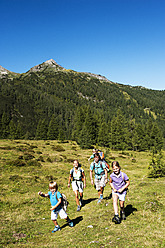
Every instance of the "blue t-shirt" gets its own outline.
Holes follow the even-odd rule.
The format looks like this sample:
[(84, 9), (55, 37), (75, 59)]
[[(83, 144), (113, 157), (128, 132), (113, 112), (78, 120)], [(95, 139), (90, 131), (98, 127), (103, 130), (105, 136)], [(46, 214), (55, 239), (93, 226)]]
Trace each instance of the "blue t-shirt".
[(95, 178), (100, 179), (102, 175), (106, 174), (105, 173), (104, 169), (106, 169), (106, 166), (104, 162), (100, 161), (98, 163), (94, 162), (92, 162), (90, 166), (90, 170), (93, 171), (93, 168), (95, 173)]
[[(57, 198), (58, 199), (63, 197), (62, 196), (60, 192), (58, 191), (56, 191), (53, 195), (51, 191), (48, 192), (51, 204), (52, 207), (56, 205), (58, 202)], [(58, 205), (58, 207), (53, 210), (55, 212), (60, 210), (61, 209), (61, 205), (62, 204)]]

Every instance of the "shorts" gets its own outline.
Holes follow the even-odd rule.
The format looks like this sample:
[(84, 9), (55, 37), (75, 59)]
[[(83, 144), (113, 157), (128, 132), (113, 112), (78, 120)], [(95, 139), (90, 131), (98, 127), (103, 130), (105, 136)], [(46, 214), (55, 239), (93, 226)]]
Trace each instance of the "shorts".
[(96, 190), (100, 190), (101, 187), (105, 187), (105, 175), (102, 175), (100, 179), (95, 178), (95, 182)]
[(66, 219), (67, 217), (67, 213), (61, 208), (60, 210), (55, 212), (53, 211), (51, 211), (51, 220), (57, 220), (58, 215), (58, 213), (61, 219)]
[(119, 199), (119, 201), (125, 201), (126, 193), (127, 192), (120, 193), (116, 192), (116, 193), (112, 190), (112, 196), (113, 194), (117, 194)]
[(83, 182), (81, 181), (72, 181), (72, 185), (73, 191), (77, 191), (81, 193), (83, 192)]

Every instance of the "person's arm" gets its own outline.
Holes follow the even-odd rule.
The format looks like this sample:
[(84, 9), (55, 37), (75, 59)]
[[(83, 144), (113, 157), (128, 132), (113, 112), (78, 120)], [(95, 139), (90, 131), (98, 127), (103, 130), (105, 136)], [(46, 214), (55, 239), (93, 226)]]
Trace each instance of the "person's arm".
[(43, 192), (39, 191), (38, 194), (39, 195), (42, 197), (49, 197), (49, 194), (44, 194)]
[(110, 178), (110, 182), (109, 180), (110, 185), (114, 192), (118, 192), (117, 191), (113, 185), (111, 176)]
[(93, 186), (93, 172), (94, 171), (90, 170), (90, 177), (91, 183)]
[(94, 158), (94, 154), (92, 154), (88, 160), (89, 162), (90, 160), (90, 159)]
[(86, 177), (84, 172), (81, 174), (83, 175), (84, 183), (84, 188), (86, 188)]
[(119, 193), (122, 193), (127, 187), (128, 189), (129, 184), (130, 186), (130, 181), (128, 180), (125, 181), (126, 183), (123, 187), (118, 190)]
[(109, 182), (108, 181), (108, 176), (107, 169), (104, 169), (105, 175), (105, 183)]
[(52, 206), (50, 210), (52, 211), (53, 210), (57, 208), (61, 203), (61, 196), (58, 200), (57, 198), (58, 202), (55, 206)]
[(68, 187), (70, 187), (71, 178), (71, 174), (70, 173), (68, 183)]

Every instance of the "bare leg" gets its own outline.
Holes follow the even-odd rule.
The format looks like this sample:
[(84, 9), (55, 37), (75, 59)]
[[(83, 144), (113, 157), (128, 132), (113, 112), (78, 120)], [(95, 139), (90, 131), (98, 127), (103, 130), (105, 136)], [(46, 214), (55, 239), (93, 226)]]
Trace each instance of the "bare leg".
[(124, 212), (124, 201), (119, 201), (120, 205), (121, 211)]
[(58, 226), (57, 220), (52, 220), (55, 226)]
[(104, 187), (100, 187), (100, 190), (98, 190), (98, 193), (100, 199), (100, 195), (103, 195)]
[(83, 192), (78, 193), (80, 194), (80, 199), (84, 198), (83, 197)]
[(76, 202), (77, 206), (79, 206), (79, 202), (78, 191), (76, 190), (75, 192), (74, 190)]
[(118, 213), (118, 195), (114, 193), (113, 195), (112, 193), (113, 202), (113, 206), (115, 215), (119, 214)]

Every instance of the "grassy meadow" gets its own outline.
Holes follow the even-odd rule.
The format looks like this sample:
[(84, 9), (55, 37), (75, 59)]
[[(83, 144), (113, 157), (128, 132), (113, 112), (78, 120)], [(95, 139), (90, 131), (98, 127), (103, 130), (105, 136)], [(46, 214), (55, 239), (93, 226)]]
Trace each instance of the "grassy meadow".
[[(118, 225), (112, 222), (113, 213), (113, 209), (110, 186), (107, 184), (104, 191), (104, 199), (101, 204), (97, 204), (97, 200), (98, 196), (97, 192), (90, 183), (89, 176), (89, 165), (88, 158), (92, 154), (92, 150), (83, 150), (74, 142), (70, 141), (63, 143), (56, 141), (39, 141), (17, 140), (0, 140), (0, 162), (1, 198), (0, 202), (1, 226), (0, 247), (88, 247), (119, 247), (123, 248), (130, 247), (165, 247), (165, 229), (164, 225), (165, 209), (165, 178), (148, 178), (148, 166), (152, 156), (149, 152), (115, 151), (102, 149), (106, 156), (107, 161), (110, 163), (114, 160), (119, 161), (123, 171), (130, 177), (130, 185), (125, 204), (125, 208), (127, 219)], [(50, 203), (49, 199), (38, 196), (38, 190), (48, 193), (48, 184), (51, 179), (56, 180), (59, 186), (59, 191), (65, 193), (69, 201), (69, 206), (67, 212), (69, 216), (74, 222), (74, 227), (70, 228), (63, 219), (58, 218), (58, 222), (62, 229), (59, 232), (52, 234), (54, 227), (53, 223), (50, 218)], [(74, 194), (71, 188), (67, 187), (69, 172), (72, 167), (72, 163), (74, 159), (78, 159), (85, 171), (87, 179), (87, 186), (84, 192), (84, 205), (79, 213), (76, 206)]]

